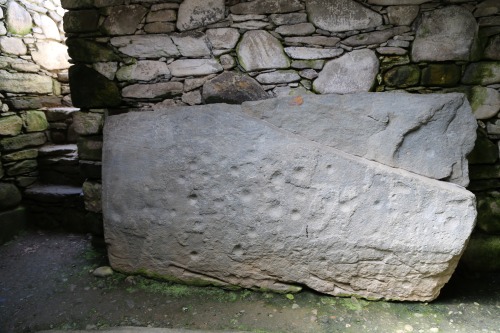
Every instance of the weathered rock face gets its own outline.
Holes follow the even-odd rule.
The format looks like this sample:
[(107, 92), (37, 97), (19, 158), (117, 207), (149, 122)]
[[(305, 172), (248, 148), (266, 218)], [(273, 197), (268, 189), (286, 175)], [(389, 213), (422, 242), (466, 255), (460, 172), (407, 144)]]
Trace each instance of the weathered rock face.
[[(314, 142), (286, 127), (280, 128), (241, 112), (241, 107), (216, 104), (210, 106), (186, 107), (143, 113), (130, 113), (110, 117), (106, 123), (103, 153), (103, 209), (109, 257), (114, 269), (126, 272), (145, 272), (190, 283), (238, 286), (296, 292), (302, 284), (326, 294), (383, 299), (428, 301), (435, 298), (452, 273), (474, 226), (476, 213), (474, 196), (461, 187), (393, 168), (339, 151), (320, 141)], [(288, 105), (307, 105), (311, 101), (289, 96)]]
[(225, 72), (211, 80), (207, 81), (203, 86), (203, 97), (206, 103), (217, 103), (240, 104), (246, 101), (260, 100), (269, 98), (269, 96), (259, 83), (254, 79), (246, 75), (229, 72)]
[(373, 51), (366, 49), (353, 51), (338, 58), (330, 61), (326, 63), (318, 78), (313, 83), (314, 90), (322, 94), (337, 93), (351, 93), (356, 92), (369, 91), (374, 84), (376, 75), (379, 67), (379, 63), (376, 55)]
[(224, 18), (224, 11), (225, 9), (224, 0), (185, 0), (180, 5), (178, 13), (177, 28), (181, 31), (189, 30), (201, 27), (218, 21)]
[(319, 28), (329, 31), (334, 32), (372, 28), (382, 24), (383, 20), (381, 15), (371, 10), (352, 0), (339, 0), (335, 1), (323, 0), (307, 0), (306, 5), (309, 18), (313, 24)]
[(248, 71), (268, 69), (279, 68), (288, 68), (290, 63), (283, 50), (283, 47), (279, 41), (267, 31), (261, 30), (256, 30), (254, 31), (249, 31), (245, 33), (237, 47), (237, 52), (240, 64), (244, 69)]
[[(393, 93), (384, 94), (368, 93), (359, 94), (311, 96), (304, 96), (300, 105), (291, 105), (288, 98), (244, 103), (243, 110), (255, 117), (316, 142), (390, 166), (404, 169), (434, 179), (445, 179), (466, 187), (469, 183), (467, 156), (474, 146), (477, 124), (465, 96), (460, 94), (431, 95), (427, 96)], [(331, 130), (334, 123), (335, 130)]]
[(476, 21), (472, 14), (467, 10), (462, 7), (456, 6), (451, 6), (430, 12), (424, 13), (417, 30), (415, 39), (412, 50), (412, 57), (414, 61), (436, 61), (459, 60), (470, 60), (475, 47), (478, 28)]

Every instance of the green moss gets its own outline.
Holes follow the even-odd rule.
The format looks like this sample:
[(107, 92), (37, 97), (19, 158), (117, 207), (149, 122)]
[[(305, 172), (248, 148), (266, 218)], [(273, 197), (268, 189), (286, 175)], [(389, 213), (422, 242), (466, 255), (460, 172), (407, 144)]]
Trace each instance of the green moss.
[(486, 88), (480, 86), (476, 86), (472, 88), (472, 89), (470, 97), (470, 102), (472, 110), (474, 111), (484, 104), (488, 96), (488, 92)]

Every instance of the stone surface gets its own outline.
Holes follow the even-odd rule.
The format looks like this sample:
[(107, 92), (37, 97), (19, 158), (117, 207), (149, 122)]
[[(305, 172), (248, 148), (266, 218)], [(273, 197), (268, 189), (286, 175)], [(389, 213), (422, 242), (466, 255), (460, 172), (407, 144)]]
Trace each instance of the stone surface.
[(42, 111), (27, 111), (22, 113), (22, 117), (24, 129), (27, 132), (39, 132), (44, 131), (48, 129), (49, 125), (44, 112)]
[(356, 50), (345, 54), (339, 58), (327, 62), (317, 78), (313, 83), (313, 87), (315, 91), (322, 94), (335, 93), (348, 93), (364, 91), (369, 91), (374, 84), (379, 67), (379, 63), (377, 57), (373, 51), (366, 49), (361, 50)]
[(72, 115), (74, 129), (77, 134), (82, 135), (93, 135), (100, 134), (102, 130), (104, 122), (104, 115), (99, 113), (87, 112), (74, 112)]
[(127, 86), (122, 89), (122, 95), (124, 98), (145, 99), (151, 99), (164, 98), (182, 94), (183, 90), (183, 86), (182, 82), (158, 82), (160, 83), (142, 84), (134, 84)]
[(29, 173), (36, 171), (37, 167), (37, 161), (35, 160), (22, 160), (24, 161), (17, 162), (7, 168), (6, 173), (9, 176), (17, 176)]
[(210, 48), (208, 44), (208, 39), (204, 33), (200, 32), (187, 32), (185, 33), (172, 34), (171, 37), (174, 43), (177, 47), (182, 56), (187, 57), (195, 58), (196, 57), (203, 57), (210, 56), (211, 52)]
[(157, 61), (147, 60), (142, 60), (130, 65), (124, 66), (119, 69), (116, 74), (116, 78), (120, 81), (150, 81), (158, 79), (167, 79), (171, 77), (171, 74), (166, 63)]
[(298, 11), (304, 9), (304, 5), (298, 0), (277, 1), (273, 0), (254, 0), (256, 1), (243, 2), (235, 5), (230, 8), (231, 13), (236, 14), (267, 14), (286, 13)]
[(474, 148), (468, 156), (467, 158), (470, 164), (493, 164), (498, 160), (499, 156), (499, 147), (489, 139), (485, 130), (481, 128), (478, 128), (477, 133), (477, 137), (475, 143)]
[(288, 68), (290, 64), (289, 60), (285, 54), (282, 46), (278, 39), (277, 39), (268, 32), (263, 30), (257, 30), (253, 31), (249, 31), (244, 34), (236, 49), (240, 65), (247, 71), (251, 71), (269, 69), (277, 69)]
[(2, 36), (1, 38), (0, 36), (0, 50), (3, 54), (20, 55), (25, 55), (27, 52), (27, 48), (23, 42), (20, 38)]
[(208, 25), (219, 21), (223, 19), (225, 10), (224, 0), (184, 0), (180, 5), (178, 11), (177, 28), (181, 31), (190, 30)]
[(289, 57), (293, 59), (308, 60), (321, 59), (330, 58), (334, 58), (340, 56), (344, 51), (340, 48), (324, 48), (324, 49), (309, 47), (286, 47), (284, 50)]
[(269, 98), (269, 96), (259, 83), (254, 79), (247, 75), (231, 72), (225, 72), (203, 84), (202, 95), (206, 103), (217, 103), (240, 104), (245, 101), (260, 100)]
[(61, 39), (61, 35), (56, 23), (53, 19), (46, 15), (41, 15), (40, 19), (41, 21), (41, 27), (45, 36), (49, 39), (55, 40), (56, 41), (60, 41)]
[(70, 38), (66, 40), (66, 44), (68, 47), (68, 53), (72, 60), (85, 63), (89, 61), (89, 58), (97, 62), (115, 61), (119, 61), (120, 59), (112, 50), (111, 48), (104, 44), (96, 42), (91, 40), (76, 38)]
[(233, 49), (236, 45), (239, 39), (240, 35), (237, 29), (231, 28), (220, 28), (216, 29), (209, 29), (205, 32), (213, 48), (218, 49)]
[(71, 93), (73, 105), (77, 107), (88, 108), (98, 108), (118, 106), (121, 102), (120, 92), (115, 82), (108, 79), (101, 74), (94, 70), (89, 68), (84, 65), (78, 64), (69, 68)]
[(177, 77), (194, 76), (199, 76), (213, 74), (218, 73), (223, 71), (222, 66), (214, 59), (181, 59), (173, 62), (168, 66), (170, 70), (172, 75)]
[(6, 183), (0, 182), (0, 211), (7, 210), (16, 207), (20, 203), (22, 198), (19, 189), (14, 185), (10, 183)]
[(391, 24), (396, 25), (407, 25), (407, 26), (411, 25), (414, 20), (417, 16), (419, 12), (419, 6), (413, 5), (406, 6), (391, 6), (387, 8), (388, 17)]
[(307, 21), (307, 13), (289, 13), (285, 14), (273, 14), (269, 16), (270, 20), (276, 25), (289, 25), (302, 23), (306, 23)]
[(489, 234), (500, 234), (500, 204), (499, 206), (500, 198), (500, 192), (496, 191), (492, 191), (494, 192), (482, 193), (476, 195), (478, 209), (478, 213), (477, 222), (479, 229)]
[(477, 119), (487, 119), (493, 117), (499, 113), (500, 109), (500, 93), (494, 89), (480, 86), (474, 86), (471, 91), (470, 98), (470, 103), (474, 114)]
[(40, 146), (44, 144), (47, 140), (45, 134), (39, 132), (35, 133), (23, 134), (10, 138), (6, 138), (0, 139), (0, 150), (6, 151), (10, 151), (19, 150), (28, 147)]
[(460, 82), (461, 76), (461, 67), (454, 64), (430, 64), (422, 70), (421, 83), (422, 85), (431, 86), (436, 86), (447, 87), (456, 86)]
[(5, 21), (8, 32), (9, 32), (15, 35), (19, 35), (23, 36), (31, 32), (33, 24), (31, 16), (27, 10), (15, 1), (9, 1), (7, 4), (6, 17)]
[(477, 63), (471, 63), (467, 66), (462, 78), (462, 83), (467, 84), (471, 84), (486, 85), (500, 83), (500, 62), (479, 62)]
[(364, 45), (379, 44), (383, 43), (387, 41), (391, 38), (397, 35), (410, 31), (410, 28), (406, 27), (395, 27), (397, 28), (388, 29), (366, 33), (352, 36), (342, 41), (344, 44), (350, 46), (359, 46)]
[(128, 56), (140, 58), (156, 58), (176, 56), (181, 56), (177, 48), (168, 35), (135, 35), (133, 36), (125, 36), (115, 37), (110, 40), (111, 44), (119, 49), (119, 51)]
[(417, 5), (429, 2), (432, 0), (368, 0), (368, 3), (376, 5), (382, 5), (386, 6), (387, 5)]
[(238, 107), (217, 105), (172, 109), (142, 114), (130, 113), (110, 117), (106, 131), (103, 167), (103, 208), (106, 239), (111, 266), (117, 270), (130, 273), (141, 272), (197, 284), (233, 285), (282, 291), (298, 291), (302, 285), (327, 294), (382, 299), (429, 301), (435, 298), (452, 273), (473, 228), (476, 214), (474, 196), (464, 189), (455, 185), (429, 179), (349, 155), (290, 133), (238, 112)]
[(36, 43), (36, 51), (32, 51), (31, 54), (35, 62), (45, 69), (50, 71), (55, 70), (61, 70), (69, 68), (70, 66), (68, 54), (68, 50), (66, 46), (58, 42), (52, 41), (42, 41)]
[(308, 36), (304, 37), (286, 37), (285, 40), (286, 43), (297, 43), (314, 45), (332, 47), (337, 45), (340, 40), (341, 39), (337, 37), (315, 36)]
[(100, 213), (102, 211), (101, 198), (101, 184), (97, 182), (87, 180), (83, 183), (82, 188), (84, 198), (85, 208), (88, 211), (96, 213)]
[(420, 68), (416, 65), (405, 65), (401, 66), (397, 66), (390, 69), (384, 74), (384, 81), (387, 86), (394, 87), (407, 87), (417, 85), (420, 81)]
[(86, 136), (84, 137), (79, 137), (77, 143), (78, 151), (78, 155), (81, 161), (82, 160), (97, 161), (101, 161), (102, 157), (102, 147), (103, 143), (102, 140), (102, 136)]
[(492, 37), (491, 38), (484, 52), (484, 57), (487, 59), (496, 60), (500, 60), (500, 34)]
[(496, 0), (487, 0), (480, 2), (476, 7), (476, 8), (474, 12), (474, 16), (477, 17), (487, 16), (494, 15), (500, 13), (500, 3)]
[(140, 5), (124, 5), (122, 6), (116, 6), (110, 7), (109, 14), (101, 26), (101, 30), (107, 35), (127, 35), (134, 34), (136, 30), (138, 25), (142, 20), (147, 13), (147, 9)]
[(25, 93), (44, 94), (48, 94), (52, 93), (53, 87), (53, 83), (51, 77), (46, 76), (37, 74), (27, 73), (11, 73), (4, 70), (0, 70), (0, 91), (10, 92), (15, 93)]
[(99, 277), (104, 278), (112, 275), (113, 273), (113, 271), (111, 267), (107, 266), (102, 266), (95, 269), (92, 274), (97, 277)]
[(201, 104), (202, 102), (202, 96), (200, 91), (199, 90), (195, 90), (193, 91), (187, 92), (182, 94), (182, 99), (181, 97), (182, 102), (188, 105), (194, 105)]
[[(244, 111), (276, 126), (325, 145), (390, 166), (404, 169), (430, 178), (447, 180), (465, 186), (469, 183), (466, 155), (474, 148), (476, 123), (466, 98), (461, 94), (441, 94), (422, 96), (409, 94), (387, 93), (360, 93), (346, 95), (304, 96), (301, 104), (295, 105), (286, 99), (244, 103)], [(332, 132), (330, 124), (335, 124), (336, 130)]]
[(100, 18), (99, 11), (92, 9), (86, 9), (88, 10), (69, 11), (65, 13), (64, 18), (64, 31), (67, 33), (84, 33), (93, 32), (98, 29), (99, 19)]
[(306, 6), (309, 19), (317, 28), (332, 32), (337, 32), (353, 30), (374, 28), (384, 23), (381, 15), (371, 10), (357, 2), (352, 0), (338, 0), (333, 2), (328, 0), (306, 0)]
[(300, 80), (300, 77), (295, 70), (279, 70), (273, 72), (265, 73), (257, 75), (255, 79), (262, 84), (275, 84), (295, 82)]
[(412, 49), (412, 58), (414, 62), (427, 61), (440, 61), (461, 60), (466, 61), (470, 60), (476, 47), (478, 28), (476, 21), (472, 14), (465, 8), (458, 6), (449, 6), (429, 12), (424, 12), (418, 26)]
[(1, 117), (0, 118), (0, 135), (3, 136), (14, 136), (20, 134), (21, 132), (22, 127), (23, 123), (22, 119), (18, 116), (16, 115), (11, 115), (13, 116)]
[(298, 23), (300, 24), (286, 25), (282, 25), (275, 29), (275, 33), (276, 32), (283, 36), (304, 36), (309, 35), (315, 32), (316, 28), (310, 23)]

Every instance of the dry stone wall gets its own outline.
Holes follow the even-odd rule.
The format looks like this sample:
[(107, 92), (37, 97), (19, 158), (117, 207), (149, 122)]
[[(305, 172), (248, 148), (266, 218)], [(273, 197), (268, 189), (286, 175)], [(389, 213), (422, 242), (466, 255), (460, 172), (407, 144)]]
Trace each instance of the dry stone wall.
[[(105, 108), (110, 115), (130, 110), (153, 110), (175, 105), (192, 105), (217, 102), (234, 103), (282, 96), (370, 91), (390, 91), (416, 93), (461, 92), (467, 95), (479, 125), (476, 147), (470, 158), (471, 189), (477, 193), (479, 208), (478, 232), (465, 256), (466, 263), (477, 268), (498, 266), (500, 251), (500, 210), (497, 206), (500, 183), (500, 165), (498, 157), (500, 90), (500, 3), (495, 0), (472, 1), (462, 0), (340, 0), (247, 1), (233, 0), (152, 0), (148, 1), (128, 0), (63, 0), (62, 5), (69, 10), (64, 21), (70, 55), (74, 64), (70, 70), (70, 83), (74, 105), (83, 109), (80, 120), (88, 126), (79, 142), (80, 156), (98, 174), (102, 144), (101, 124), (105, 115), (96, 118), (95, 111)], [(89, 197), (89, 205), (98, 211), (98, 199)], [(489, 263), (481, 263), (473, 258), (493, 258)], [(496, 248), (497, 254), (491, 255), (491, 248)], [(97, 179), (91, 185), (100, 186)]]
[[(67, 70), (70, 66), (63, 28), (64, 11), (59, 0), (0, 0), (0, 203), (0, 227), (6, 233), (19, 227), (24, 217), (24, 208), (17, 208), (22, 198), (21, 193), (29, 186), (36, 182), (42, 169), (53, 162), (40, 158), (38, 148), (50, 141), (67, 141), (69, 115), (59, 119), (55, 122), (48, 108), (60, 106), (65, 102), (69, 103), (69, 87)], [(12, 226), (3, 229), (5, 225)]]

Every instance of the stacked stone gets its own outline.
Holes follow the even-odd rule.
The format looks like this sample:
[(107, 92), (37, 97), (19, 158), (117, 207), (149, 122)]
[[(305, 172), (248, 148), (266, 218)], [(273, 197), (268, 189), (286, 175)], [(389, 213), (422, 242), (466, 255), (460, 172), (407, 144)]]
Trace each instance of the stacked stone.
[[(217, 102), (234, 103), (264, 99), (275, 96), (356, 92), (363, 91), (396, 91), (416, 93), (449, 92), (464, 92), (468, 97), (480, 126), (477, 148), (471, 155), (472, 173), (471, 189), (478, 193), (480, 212), (479, 225), (481, 230), (490, 233), (499, 233), (496, 205), (500, 177), (498, 156), (500, 89), (500, 4), (495, 0), (471, 1), (401, 0), (294, 0), (290, 1), (260, 0), (245, 1), (233, 0), (165, 0), (137, 1), (66, 0), (61, 2), (68, 11), (64, 19), (70, 56), (76, 64), (69, 70), (73, 103), (98, 124), (103, 120), (93, 114), (106, 107), (110, 114), (120, 113), (122, 109), (151, 110), (177, 105), (192, 105)], [(79, 142), (79, 148), (89, 152), (85, 160), (98, 162), (101, 149), (101, 132), (85, 132)], [(493, 214), (488, 227), (484, 227), (481, 208)], [(494, 238), (497, 250), (500, 256), (500, 239)]]
[(0, 0), (0, 171), (0, 185), (1, 191), (0, 218), (3, 235), (10, 235), (23, 226), (24, 208), (17, 207), (21, 201), (21, 192), (36, 181), (39, 175), (38, 148), (48, 141), (47, 131), (49, 127), (44, 108), (61, 105), (63, 96), (69, 94), (69, 86), (67, 78), (67, 69), (69, 65), (66, 46), (64, 45), (63, 18), (64, 12), (58, 0), (36, 1), (14, 0)]

